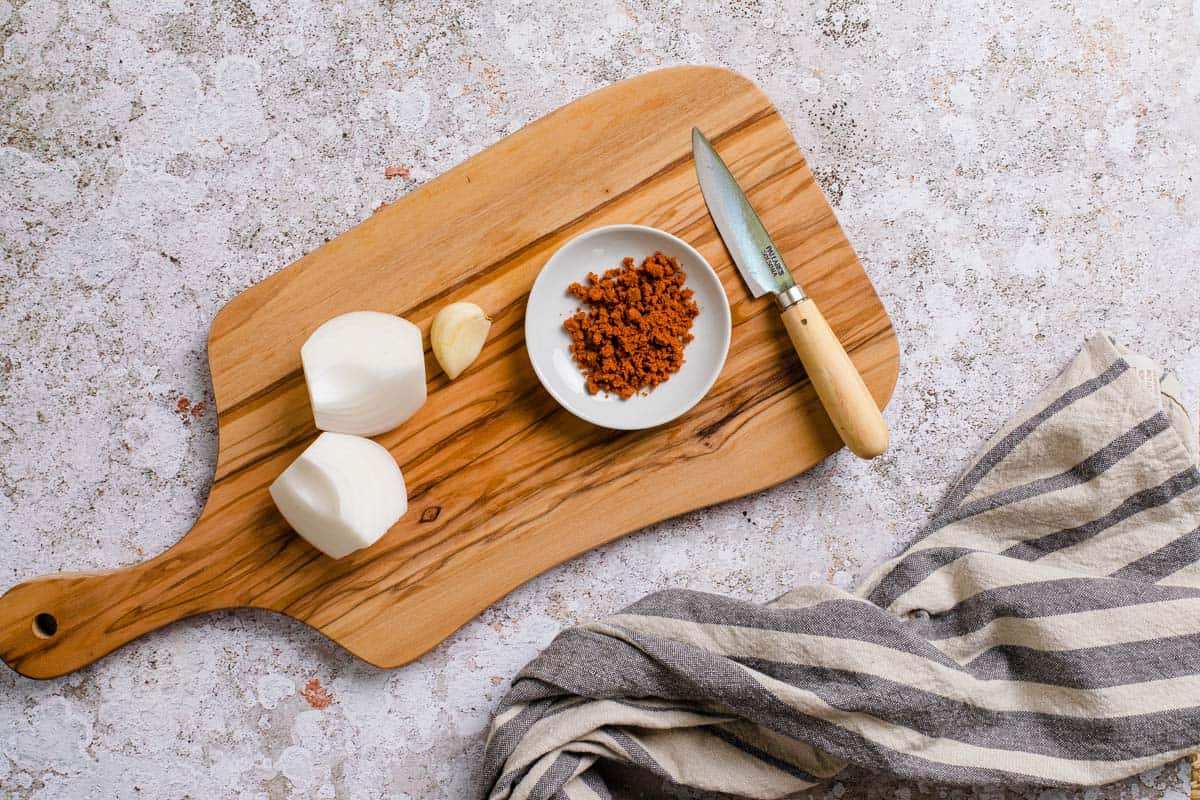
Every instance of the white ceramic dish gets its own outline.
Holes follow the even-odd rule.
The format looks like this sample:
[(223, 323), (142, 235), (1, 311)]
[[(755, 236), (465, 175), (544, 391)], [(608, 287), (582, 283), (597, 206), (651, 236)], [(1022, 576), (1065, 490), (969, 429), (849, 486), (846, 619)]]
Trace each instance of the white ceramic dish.
[[(526, 346), (533, 368), (544, 388), (568, 411), (586, 421), (611, 429), (632, 430), (654, 427), (669, 422), (692, 408), (708, 392), (722, 369), (730, 344), (731, 320), (727, 297), (715, 271), (695, 249), (675, 236), (654, 228), (635, 225), (614, 225), (590, 230), (566, 242), (547, 262), (535, 280), (528, 299), (525, 320)], [(687, 276), (685, 286), (693, 290), (700, 312), (693, 325), (694, 340), (685, 347), (683, 367), (667, 381), (647, 393), (624, 399), (603, 393), (587, 394), (585, 379), (569, 353), (570, 339), (562, 325), (581, 305), (565, 291), (572, 282), (584, 281), (589, 272), (601, 273), (620, 264), (624, 256), (632, 257), (637, 264), (658, 251), (678, 259)]]

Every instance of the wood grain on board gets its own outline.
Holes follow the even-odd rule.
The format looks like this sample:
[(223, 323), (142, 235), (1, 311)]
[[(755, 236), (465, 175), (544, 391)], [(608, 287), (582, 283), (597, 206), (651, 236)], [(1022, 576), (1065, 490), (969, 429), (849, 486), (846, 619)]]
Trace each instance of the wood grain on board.
[[(518, 584), (582, 552), (659, 520), (771, 486), (811, 467), (841, 446), (798, 362), (770, 298), (750, 299), (706, 211), (694, 174), (689, 130), (696, 124), (712, 139), (744, 187), (805, 290), (817, 301), (882, 406), (892, 393), (898, 370), (898, 346), (889, 319), (780, 115), (759, 88), (735, 73), (714, 68), (684, 67), (655, 72), (594, 92), (506, 138), (229, 302), (211, 325), (209, 355), (219, 420), (219, 456), (210, 497), (195, 526), (175, 547), (144, 563), (112, 572), (47, 576), (15, 586), (0, 599), (0, 657), (19, 673), (43, 679), (76, 670), (142, 634), (189, 615), (230, 607), (268, 608), (306, 622), (371, 664), (393, 668), (418, 657)], [(694, 245), (718, 271), (731, 302), (734, 329), (727, 364), (709, 396), (678, 421), (649, 431), (616, 432), (593, 427), (561, 410), (535, 379), (523, 345), (524, 302), (536, 273), (558, 246), (584, 230), (611, 223), (637, 223), (669, 230)], [(427, 330), (440, 306), (464, 298), (481, 304), (495, 319), (483, 356), (451, 384), (428, 354), (429, 400), (403, 427), (378, 438), (401, 464), (411, 494), (409, 513), (377, 544), (340, 561), (329, 560), (292, 533), (270, 501), (267, 486), (316, 435), (300, 368), (299, 346), (320, 323), (347, 310), (370, 309), (400, 314)]]

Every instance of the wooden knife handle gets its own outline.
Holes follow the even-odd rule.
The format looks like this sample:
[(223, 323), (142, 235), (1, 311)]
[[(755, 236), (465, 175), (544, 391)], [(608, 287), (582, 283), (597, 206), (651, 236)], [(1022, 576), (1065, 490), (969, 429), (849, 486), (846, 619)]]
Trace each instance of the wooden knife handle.
[(812, 299), (805, 299), (783, 310), (782, 318), (791, 340), (826, 411), (846, 446), (860, 458), (871, 459), (883, 453), (889, 445), (889, 433), (880, 409), (846, 351)]

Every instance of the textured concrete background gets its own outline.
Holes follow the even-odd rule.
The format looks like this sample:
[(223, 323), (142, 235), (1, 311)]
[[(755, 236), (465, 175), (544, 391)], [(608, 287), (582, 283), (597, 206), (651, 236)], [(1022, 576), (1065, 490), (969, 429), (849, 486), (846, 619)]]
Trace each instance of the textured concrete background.
[[(554, 0), (483, 2), (296, 2), (278, 7), (263, 0), (0, 0), (0, 585), (0, 590), (39, 573), (129, 565), (169, 546), (189, 527), (206, 494), (217, 446), (204, 344), (207, 325), (227, 299), (509, 132), (596, 87), (667, 64), (722, 63), (756, 78), (784, 112), (894, 318), (903, 345), (902, 377), (887, 415), (895, 433), (891, 453), (869, 465), (842, 454), (775, 490), (656, 526), (573, 561), (520, 588), (415, 665), (385, 673), (365, 666), (301, 625), (266, 613), (228, 612), (174, 625), (66, 679), (37, 683), (0, 669), (0, 796), (20, 798), (463, 798), (480, 732), (511, 675), (564, 625), (611, 612), (653, 589), (677, 585), (765, 601), (800, 581), (849, 585), (907, 540), (964, 458), (1098, 327), (1179, 369), (1185, 386), (1200, 385), (1200, 195), (1192, 180), (1200, 168), (1200, 9), (1185, 2), (917, 2), (736, 0), (730, 3)], [(1113, 787), (1082, 792), (941, 789), (858, 774), (813, 794), (817, 798), (1183, 798), (1185, 771), (1174, 765)]]

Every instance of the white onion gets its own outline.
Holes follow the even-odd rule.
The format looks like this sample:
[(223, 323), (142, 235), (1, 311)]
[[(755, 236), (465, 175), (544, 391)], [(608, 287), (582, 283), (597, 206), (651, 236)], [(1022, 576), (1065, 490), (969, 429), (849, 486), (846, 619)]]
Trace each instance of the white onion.
[(319, 430), (370, 436), (392, 430), (413, 415), (426, 400), (425, 364), (420, 330), (413, 323), (393, 315), (370, 310), (343, 314), (324, 323), (311, 335), (301, 348), (301, 359), (316, 426)]
[(408, 510), (406, 488), (401, 470), (387, 449), (372, 440), (357, 436), (326, 432), (320, 435), (271, 485), (269, 491), (278, 509), (295, 531), (317, 549), (335, 559), (373, 544)]

